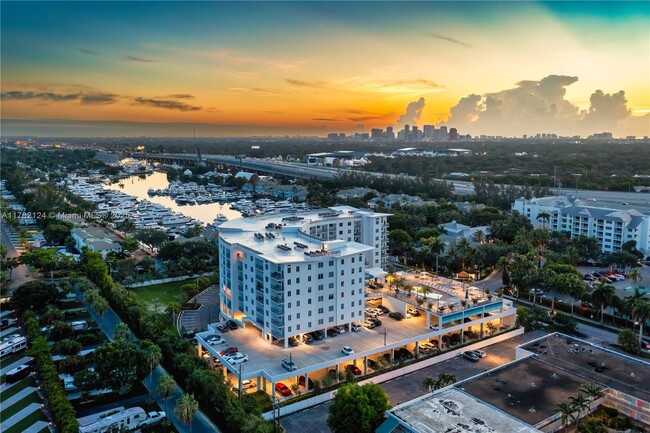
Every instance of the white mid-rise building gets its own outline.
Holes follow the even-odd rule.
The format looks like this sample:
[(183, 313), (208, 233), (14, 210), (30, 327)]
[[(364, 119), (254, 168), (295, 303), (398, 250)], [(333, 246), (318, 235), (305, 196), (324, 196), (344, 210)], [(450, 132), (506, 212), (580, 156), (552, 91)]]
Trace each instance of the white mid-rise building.
[[(517, 211), (527, 217), (534, 226), (547, 226), (549, 230), (569, 233), (571, 237), (582, 235), (596, 238), (600, 244), (602, 252), (609, 252), (621, 250), (622, 245), (631, 240), (636, 241), (636, 248), (646, 255), (650, 254), (650, 216), (633, 209), (617, 209), (598, 207), (591, 205), (567, 194), (566, 196), (552, 196), (527, 200), (523, 198), (516, 199), (512, 206), (512, 210)], [(548, 219), (539, 217), (544, 213), (548, 213)]]
[(272, 342), (283, 339), (285, 347), (289, 337), (337, 326), (346, 326), (363, 320), (366, 272), (381, 270), (386, 260), (388, 215), (344, 206), (286, 215), (279, 215), (238, 219), (224, 223), (219, 227), (220, 295), (221, 317), (250, 322), (260, 329), (265, 340)]

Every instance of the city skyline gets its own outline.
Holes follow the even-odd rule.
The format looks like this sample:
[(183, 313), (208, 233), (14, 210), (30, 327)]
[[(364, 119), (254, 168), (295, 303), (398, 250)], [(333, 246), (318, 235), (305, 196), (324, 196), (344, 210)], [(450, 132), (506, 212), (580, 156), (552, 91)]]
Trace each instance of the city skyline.
[(354, 3), (302, 2), (252, 3), (246, 2), (204, 3), (148, 2), (143, 3), (29, 2), (2, 2), (2, 119), (4, 135), (112, 136), (129, 135), (189, 136), (195, 128), (197, 136), (325, 135), (329, 132), (364, 132), (389, 126), (444, 124), (469, 134), (516, 136), (546, 132), (568, 135), (610, 131), (616, 136), (650, 135), (650, 13), (646, 2), (534, 2), (408, 2)]

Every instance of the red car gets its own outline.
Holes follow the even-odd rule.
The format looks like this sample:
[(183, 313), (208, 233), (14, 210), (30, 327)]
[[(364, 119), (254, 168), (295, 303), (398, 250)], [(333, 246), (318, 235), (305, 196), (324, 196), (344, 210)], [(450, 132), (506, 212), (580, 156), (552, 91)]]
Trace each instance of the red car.
[(222, 351), (218, 353), (223, 356), (233, 354), (238, 352), (238, 348), (236, 347), (229, 347), (223, 351)]
[(292, 393), (290, 389), (284, 384), (280, 382), (279, 382), (275, 384), (275, 390), (281, 394), (283, 396), (288, 396), (292, 395)]
[(356, 376), (361, 375), (362, 373), (360, 369), (355, 365), (349, 365), (345, 367), (346, 371), (350, 371)]

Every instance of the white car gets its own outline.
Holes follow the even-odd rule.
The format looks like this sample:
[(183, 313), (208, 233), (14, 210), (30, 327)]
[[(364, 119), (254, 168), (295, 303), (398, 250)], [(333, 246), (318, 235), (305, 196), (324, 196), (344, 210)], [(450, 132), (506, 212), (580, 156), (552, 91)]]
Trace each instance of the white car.
[(225, 360), (232, 365), (235, 365), (248, 361), (249, 359), (248, 355), (243, 354), (239, 352), (238, 352), (231, 355), (224, 357)]
[(344, 346), (342, 349), (342, 353), (347, 356), (349, 355), (353, 355), (354, 353), (353, 349), (349, 346)]
[(364, 326), (367, 328), (372, 329), (376, 327), (375, 323), (368, 320), (364, 321)]
[(435, 325), (431, 325), (429, 326), (430, 330), (438, 331), (439, 329), (439, 327)]
[(428, 352), (433, 350), (434, 348), (435, 350), (435, 346), (434, 346), (430, 343), (424, 343), (419, 345), (419, 350), (424, 352)]
[(342, 326), (338, 326), (334, 328), (339, 334), (342, 334), (346, 332), (344, 327)]
[(249, 379), (245, 379), (247, 380), (243, 380), (241, 384), (243, 390), (244, 389), (250, 389), (255, 387), (256, 386), (254, 381)]
[(358, 332), (362, 330), (362, 326), (359, 324), (352, 324), (351, 326), (351, 330), (355, 332)]
[(226, 342), (222, 337), (214, 335), (216, 336), (214, 336), (209, 337), (206, 341), (206, 343), (212, 346), (221, 344), (225, 344)]

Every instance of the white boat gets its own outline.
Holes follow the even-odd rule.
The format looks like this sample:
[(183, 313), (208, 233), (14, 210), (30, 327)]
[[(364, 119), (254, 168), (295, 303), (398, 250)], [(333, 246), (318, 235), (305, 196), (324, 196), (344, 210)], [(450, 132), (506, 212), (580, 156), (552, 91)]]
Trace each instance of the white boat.
[(215, 226), (219, 226), (219, 225), (228, 221), (228, 219), (224, 214), (220, 213), (218, 213), (212, 224)]

